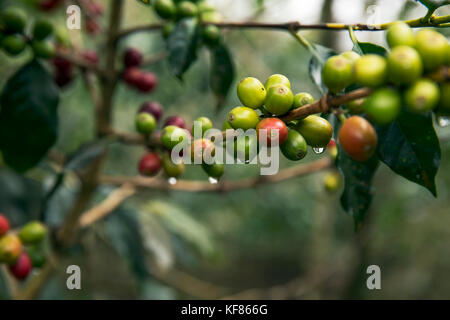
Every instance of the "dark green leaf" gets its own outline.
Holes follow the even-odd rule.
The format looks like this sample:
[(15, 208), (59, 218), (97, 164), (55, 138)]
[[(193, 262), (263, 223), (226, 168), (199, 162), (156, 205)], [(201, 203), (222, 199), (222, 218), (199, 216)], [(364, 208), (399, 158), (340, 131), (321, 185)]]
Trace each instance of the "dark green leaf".
[(170, 67), (175, 76), (181, 79), (183, 75), (197, 58), (197, 52), (199, 40), (199, 27), (197, 19), (193, 18), (187, 18), (179, 21), (167, 41), (168, 58)]
[(440, 162), (441, 153), (439, 141), (433, 125), (431, 114), (417, 114), (404, 111), (395, 122), (387, 126), (378, 128), (377, 130), (379, 139), (379, 156), (382, 161), (395, 172), (409, 180), (419, 184), (427, 188), (433, 195), (437, 196), (435, 178)]
[(357, 229), (360, 227), (369, 208), (372, 200), (372, 179), (379, 165), (379, 162), (376, 156), (363, 163), (358, 162), (354, 160), (339, 146), (339, 151), (336, 164), (343, 175), (345, 179), (345, 186), (344, 191), (341, 197), (341, 204), (345, 211), (352, 215)]
[(429, 9), (433, 10), (438, 8), (441, 6), (447, 5), (450, 4), (450, 1), (448, 0), (417, 0), (420, 2)]
[(8, 284), (8, 282), (3, 270), (0, 267), (0, 300), (7, 300), (11, 299), (10, 290)]
[(362, 55), (365, 54), (375, 54), (383, 56), (387, 56), (387, 50), (383, 47), (376, 45), (372, 43), (360, 42), (358, 42), (359, 50), (358, 49), (354, 47), (353, 50), (358, 53)]
[(18, 171), (23, 172), (35, 166), (46, 154), (57, 138), (58, 123), (57, 110), (59, 99), (59, 92), (51, 76), (38, 61), (34, 60), (19, 70), (7, 83), (0, 98), (1, 109), (0, 114), (0, 147), (6, 164)]
[(322, 69), (324, 64), (328, 58), (336, 54), (332, 49), (316, 44), (317, 45), (313, 45), (314, 49), (321, 58), (321, 62), (314, 54), (310, 61), (309, 68), (309, 73), (311, 78), (313, 82), (318, 88), (321, 93), (324, 94), (328, 91), (322, 80)]
[(221, 43), (211, 48), (211, 57), (212, 61), (211, 64), (210, 85), (212, 90), (217, 98), (217, 107), (220, 108), (223, 104), (225, 100), (233, 82), (235, 73), (233, 61), (229, 51), (227, 47), (222, 43)]

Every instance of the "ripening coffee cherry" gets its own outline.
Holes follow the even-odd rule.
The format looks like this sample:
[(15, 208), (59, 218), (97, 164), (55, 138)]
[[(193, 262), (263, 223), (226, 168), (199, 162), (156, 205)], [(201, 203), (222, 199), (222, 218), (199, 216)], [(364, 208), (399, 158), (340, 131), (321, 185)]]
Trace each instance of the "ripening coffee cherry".
[[(261, 139), (262, 130), (266, 130), (266, 141), (262, 143), (266, 146), (280, 146), (285, 142), (288, 137), (288, 128), (284, 122), (277, 118), (266, 118), (261, 120), (256, 127), (256, 131), (259, 139)], [(261, 142), (260, 140), (257, 141)]]
[(390, 123), (396, 119), (399, 114), (401, 110), (401, 97), (397, 90), (392, 89), (388, 88), (382, 88), (377, 90), (369, 97), (364, 101), (363, 106), (365, 112), (370, 119), (377, 124), (382, 125), (386, 125)]
[(32, 49), (35, 56), (35, 57), (45, 59), (49, 59), (53, 57), (55, 52), (55, 47), (54, 49), (53, 43), (46, 41), (33, 41), (31, 44)]
[(7, 234), (0, 238), (0, 263), (4, 263), (11, 264), (15, 262), (19, 257), (22, 251), (22, 243), (17, 235), (11, 234)]
[(174, 163), (168, 153), (164, 153), (162, 160), (162, 165), (165, 173), (167, 177), (176, 178), (177, 178), (183, 174), (185, 170), (185, 166), (183, 162), (182, 161), (178, 164)]
[(124, 71), (123, 78), (124, 80), (129, 86), (136, 87), (141, 79), (142, 73), (138, 68), (134, 67), (130, 68), (128, 68)]
[(274, 85), (270, 87), (267, 93), (265, 104), (265, 109), (270, 113), (274, 115), (282, 115), (288, 112), (292, 107), (294, 101), (294, 97), (292, 92), (290, 88), (284, 85), (278, 84), (279, 85)]
[(362, 86), (376, 87), (384, 84), (386, 80), (387, 72), (387, 63), (385, 58), (378, 55), (372, 54), (368, 54), (363, 56), (356, 61), (354, 65), (355, 82)]
[(170, 125), (164, 128), (161, 134), (161, 141), (163, 145), (166, 149), (171, 150), (180, 143), (184, 144), (182, 146), (187, 145), (190, 139), (190, 135), (186, 129), (183, 129), (176, 126)]
[(10, 224), (9, 221), (5, 215), (0, 214), (0, 237), (4, 235), (8, 232), (10, 228)]
[(324, 177), (323, 181), (326, 192), (333, 193), (337, 191), (340, 185), (341, 180), (341, 176), (339, 172), (335, 171), (336, 172), (327, 173)]
[(386, 33), (386, 38), (387, 42), (391, 48), (398, 46), (402, 46), (400, 45), (414, 47), (416, 42), (414, 33), (412, 29), (409, 25), (403, 22), (396, 22), (391, 25), (388, 29)]
[(242, 129), (244, 130), (257, 128), (256, 127), (259, 121), (259, 117), (257, 113), (253, 109), (246, 107), (237, 107), (229, 112), (227, 120), (233, 129)]
[(355, 63), (361, 56), (357, 53), (353, 51), (347, 51), (342, 53), (339, 55), (347, 59), (353, 63)]
[(293, 161), (298, 161), (304, 158), (307, 154), (308, 149), (306, 141), (300, 133), (295, 130), (289, 130), (287, 139), (280, 147), (281, 151), (286, 158)]
[(138, 165), (138, 169), (139, 173), (143, 176), (154, 176), (160, 171), (162, 163), (160, 156), (156, 153), (155, 152), (151, 152), (142, 157)]
[(195, 120), (192, 128), (192, 132), (194, 135), (195, 137), (196, 131), (200, 130), (202, 138), (204, 136), (205, 132), (213, 128), (213, 124), (211, 120), (209, 118), (205, 117), (200, 117)]
[(149, 135), (155, 130), (156, 126), (156, 120), (154, 116), (152, 114), (144, 112), (140, 112), (136, 117), (136, 128), (138, 132), (144, 135)]
[(161, 118), (163, 114), (163, 108), (161, 104), (157, 102), (153, 101), (149, 101), (142, 104), (140, 108), (138, 113), (142, 113), (142, 112), (151, 114), (152, 115), (153, 115), (157, 122), (158, 121), (161, 119)]
[(16, 279), (20, 280), (24, 280), (30, 273), (32, 269), (32, 264), (31, 260), (29, 256), (26, 252), (22, 252), (18, 258), (15, 262), (15, 263), (9, 266), (9, 269), (11, 273)]
[(158, 78), (153, 73), (149, 72), (141, 72), (139, 78), (139, 79), (136, 85), (138, 90), (141, 92), (146, 93), (153, 91), (158, 84)]
[(207, 139), (199, 139), (192, 142), (191, 147), (191, 161), (192, 161), (197, 164), (198, 163), (203, 163), (206, 159), (206, 161), (210, 162), (211, 157), (213, 157), (215, 153), (215, 146), (213, 142), (211, 140)]
[(448, 49), (448, 42), (446, 38), (441, 34), (431, 29), (422, 29), (417, 32), (415, 39), (416, 39), (416, 49), (420, 55), (422, 59), (425, 70), (433, 70), (437, 68), (445, 63), (447, 59)]
[(351, 114), (358, 114), (363, 112), (363, 104), (365, 100), (365, 98), (361, 98), (349, 102), (345, 105)]
[(299, 93), (294, 96), (293, 108), (298, 108), (312, 103), (316, 100), (314, 98), (311, 94), (304, 92), (300, 93)]
[(291, 89), (291, 84), (289, 80), (286, 76), (279, 74), (273, 74), (275, 75), (271, 75), (266, 81), (264, 86), (267, 91), (273, 86), (276, 85), (283, 85)]
[(137, 67), (141, 65), (143, 60), (143, 56), (141, 51), (135, 48), (128, 48), (125, 52), (124, 54), (123, 61), (126, 68), (135, 67)]
[(369, 122), (360, 116), (352, 116), (344, 122), (339, 133), (339, 140), (342, 147), (348, 155), (358, 162), (364, 162), (371, 158), (377, 148), (378, 138), (375, 130)]
[(341, 56), (333, 56), (328, 59), (325, 64), (322, 71), (322, 80), (332, 93), (336, 93), (342, 90), (354, 82), (353, 71), (353, 63), (348, 59)]
[(37, 221), (33, 221), (28, 223), (24, 226), (21, 229), (19, 233), (19, 237), (23, 244), (30, 245), (36, 244), (42, 241), (46, 235), (47, 233), (47, 229), (42, 223)]
[(172, 0), (155, 0), (154, 5), (154, 9), (155, 11), (161, 18), (166, 19), (171, 19), (175, 17), (177, 12), (177, 10), (176, 6)]
[(0, 20), (3, 26), (4, 30), (10, 33), (22, 33), (25, 27), (27, 19), (25, 12), (20, 9), (16, 7), (11, 8), (3, 9), (0, 15)]
[(338, 152), (337, 144), (336, 144), (335, 140), (331, 140), (329, 144), (328, 144), (326, 149), (331, 158), (334, 160), (337, 158)]
[(432, 81), (428, 79), (420, 79), (414, 83), (406, 90), (404, 98), (405, 104), (407, 108), (411, 111), (416, 112), (425, 112), (434, 109), (438, 104), (440, 97), (440, 93), (438, 85)]
[(254, 109), (261, 107), (264, 103), (266, 98), (266, 94), (267, 94), (266, 90), (262, 84), (258, 79), (252, 77), (243, 78), (239, 83), (237, 87), (237, 93), (240, 100), (244, 106)]
[(163, 127), (170, 126), (174, 126), (185, 129), (186, 128), (186, 124), (183, 118), (179, 116), (171, 116), (169, 117), (168, 117), (163, 126)]
[(397, 46), (390, 52), (387, 59), (388, 75), (388, 79), (395, 84), (402, 85), (412, 83), (420, 77), (422, 73), (423, 69), (422, 61), (417, 51), (411, 47), (405, 46)]
[(2, 47), (4, 51), (10, 55), (15, 56), (21, 53), (25, 50), (26, 46), (26, 42), (23, 36), (21, 35), (15, 34), (17, 35), (11, 35), (5, 36), (2, 40)]
[(33, 32), (33, 40), (43, 40), (50, 36), (53, 32), (54, 29), (52, 24), (49, 20), (45, 19), (39, 19), (34, 23), (32, 34)]
[(253, 161), (256, 157), (259, 151), (258, 146), (258, 139), (256, 135), (241, 135), (235, 140), (234, 145), (234, 152), (235, 152), (234, 156), (239, 162), (243, 163), (247, 163)]
[(99, 62), (99, 58), (97, 52), (94, 50), (85, 50), (82, 54), (83, 59), (88, 62), (92, 64), (96, 64)]
[(225, 169), (224, 165), (222, 164), (217, 163), (211, 164), (203, 163), (202, 166), (203, 170), (207, 173), (209, 177), (211, 177), (215, 179), (219, 179), (223, 176)]
[(309, 146), (316, 148), (325, 148), (331, 140), (333, 133), (333, 129), (330, 123), (325, 119), (321, 117), (315, 115), (311, 115), (301, 120), (295, 125), (295, 129), (303, 136)]
[(182, 1), (178, 3), (177, 8), (177, 17), (180, 18), (188, 17), (192, 17), (196, 16), (198, 12), (197, 7), (193, 2), (187, 1)]
[(202, 37), (205, 43), (211, 46), (215, 45), (216, 44), (220, 41), (221, 36), (221, 32), (220, 30), (217, 26), (213, 25), (206, 25), (202, 30)]

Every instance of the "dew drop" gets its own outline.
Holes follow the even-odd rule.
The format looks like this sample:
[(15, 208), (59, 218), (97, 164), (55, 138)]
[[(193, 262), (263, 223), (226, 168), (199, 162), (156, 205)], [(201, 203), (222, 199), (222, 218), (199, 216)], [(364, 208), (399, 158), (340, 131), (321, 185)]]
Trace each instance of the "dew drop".
[(177, 183), (177, 179), (173, 177), (172, 177), (168, 179), (168, 183), (171, 185), (175, 185)]
[(218, 180), (212, 177), (208, 177), (210, 178), (208, 179), (211, 185), (212, 183), (213, 185), (218, 183)]
[(446, 126), (450, 125), (450, 118), (448, 117), (443, 116), (439, 116), (437, 119), (438, 125), (441, 127), (448, 127)]
[(325, 150), (325, 148), (313, 148), (313, 152), (317, 154), (323, 154)]

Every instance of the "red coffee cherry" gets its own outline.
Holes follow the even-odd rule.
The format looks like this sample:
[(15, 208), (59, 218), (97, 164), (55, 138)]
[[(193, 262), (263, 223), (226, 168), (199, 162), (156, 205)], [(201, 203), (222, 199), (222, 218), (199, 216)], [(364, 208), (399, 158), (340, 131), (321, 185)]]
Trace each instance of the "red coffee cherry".
[(153, 176), (157, 174), (160, 170), (162, 164), (160, 156), (156, 153), (152, 152), (145, 155), (140, 161), (138, 167), (139, 173), (144, 176)]
[(56, 8), (61, 2), (61, 0), (39, 0), (38, 4), (39, 8), (43, 10), (44, 11), (50, 11)]
[(364, 162), (371, 158), (375, 151), (377, 146), (378, 140), (376, 132), (372, 125), (365, 119), (359, 116), (352, 116), (345, 121), (339, 133), (339, 140), (342, 147), (353, 159), (359, 162)]
[[(259, 122), (256, 128), (257, 133), (259, 139), (260, 130), (267, 130), (267, 139), (266, 144), (267, 146), (278, 145), (278, 146), (284, 143), (288, 137), (288, 128), (284, 122), (277, 118), (266, 118)], [(278, 136), (278, 139), (275, 137)]]
[(148, 101), (150, 102), (145, 102), (140, 108), (138, 113), (142, 113), (143, 112), (148, 113), (153, 115), (158, 122), (161, 118), (163, 114), (163, 108), (161, 104), (157, 102), (153, 101)]
[(9, 269), (12, 274), (16, 279), (21, 280), (25, 279), (30, 273), (32, 269), (32, 263), (30, 258), (26, 252), (22, 252), (21, 254), (15, 263), (9, 267)]
[(99, 60), (99, 58), (97, 52), (93, 50), (87, 50), (82, 53), (82, 55), (83, 59), (93, 64), (97, 64)]
[(174, 126), (185, 129), (186, 128), (186, 124), (184, 120), (184, 119), (179, 116), (170, 116), (165, 122), (163, 127), (172, 126)]
[(124, 59), (123, 57), (124, 64), (127, 68), (132, 67), (136, 67), (141, 65), (143, 60), (143, 57), (142, 52), (135, 48), (129, 48), (125, 51), (124, 55)]
[(57, 70), (54, 76), (54, 80), (57, 85), (61, 88), (63, 88), (70, 84), (71, 83), (73, 79), (73, 75), (71, 69), (69, 70), (64, 70), (66, 71), (61, 70)]
[(0, 237), (4, 235), (8, 232), (10, 228), (10, 224), (8, 219), (4, 215), (0, 214)]
[(72, 67), (72, 66), (71, 62), (63, 58), (59, 57), (55, 57), (52, 59), (52, 63), (55, 68), (60, 71), (71, 71)]
[(126, 83), (131, 86), (136, 87), (141, 79), (141, 75), (142, 71), (137, 68), (134, 67), (126, 69), (123, 75), (123, 78)]
[(97, 34), (101, 31), (101, 27), (97, 21), (93, 19), (89, 19), (89, 18), (84, 21), (86, 21), (85, 24), (87, 32), (92, 35)]
[(137, 84), (137, 89), (142, 92), (145, 93), (151, 92), (158, 84), (158, 80), (156, 76), (153, 73), (149, 72), (141, 72), (138, 83)]

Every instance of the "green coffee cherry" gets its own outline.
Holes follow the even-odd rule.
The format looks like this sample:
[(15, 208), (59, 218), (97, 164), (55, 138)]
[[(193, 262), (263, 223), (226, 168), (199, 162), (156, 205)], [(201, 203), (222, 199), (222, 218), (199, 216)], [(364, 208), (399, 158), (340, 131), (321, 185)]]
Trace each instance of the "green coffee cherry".
[(193, 3), (189, 1), (181, 1), (177, 6), (177, 16), (180, 18), (189, 17), (193, 17), (197, 15), (198, 9), (197, 11), (197, 6)]
[(390, 26), (387, 31), (386, 35), (386, 39), (390, 47), (392, 48), (403, 45), (406, 46), (414, 47), (416, 42), (413, 30), (409, 26), (409, 25), (403, 22), (396, 22)]
[(293, 108), (298, 108), (312, 103), (316, 100), (314, 98), (311, 94), (304, 92), (300, 93), (299, 93), (294, 96)]
[(33, 39), (36, 40), (43, 40), (50, 36), (53, 32), (53, 26), (48, 20), (44, 19), (40, 19), (35, 22), (33, 29)]
[(18, 8), (14, 7), (15, 8), (8, 8), (3, 11), (0, 15), (0, 20), (5, 30), (9, 33), (22, 33), (25, 27), (27, 18), (25, 12)]
[(294, 97), (292, 92), (290, 88), (284, 85), (278, 84), (279, 85), (274, 85), (270, 87), (267, 93), (265, 104), (265, 109), (269, 112), (274, 115), (282, 115), (288, 112), (292, 107), (294, 101)]
[(418, 79), (421, 76), (423, 69), (422, 61), (417, 51), (411, 47), (405, 46), (396, 46), (390, 53), (387, 59), (387, 65), (388, 79), (395, 84), (400, 85), (412, 83)]
[(19, 54), (23, 52), (25, 50), (26, 46), (26, 42), (23, 36), (21, 35), (8, 35), (3, 38), (2, 42), (2, 46), (3, 50), (9, 54), (14, 56)]
[(155, 130), (157, 121), (156, 121), (155, 117), (151, 114), (146, 112), (141, 112), (143, 113), (139, 113), (136, 117), (136, 128), (138, 132), (145, 135), (149, 135)]
[(240, 81), (237, 88), (237, 93), (240, 100), (244, 106), (254, 109), (261, 107), (264, 103), (266, 98), (267, 93), (265, 88), (259, 80), (255, 78), (251, 77), (247, 77)]
[(355, 62), (354, 68), (355, 80), (359, 85), (364, 86), (374, 87), (382, 85), (385, 83), (387, 74), (387, 64), (385, 58), (378, 55), (372, 54), (367, 55), (363, 56)]
[(347, 51), (339, 55), (347, 59), (353, 63), (355, 63), (361, 56), (357, 53), (353, 51)]
[(420, 55), (422, 59), (425, 70), (433, 70), (446, 63), (448, 51), (448, 42), (446, 38), (441, 34), (431, 29), (423, 29), (418, 31), (416, 35), (416, 49)]
[(316, 148), (325, 148), (331, 140), (333, 133), (333, 129), (330, 123), (325, 119), (321, 117), (315, 115), (311, 115), (301, 120), (296, 124), (295, 129), (303, 136), (309, 146)]
[(211, 5), (205, 2), (199, 2), (197, 5), (198, 10), (200, 13), (209, 12), (214, 12), (215, 10), (214, 6)]
[(41, 268), (45, 263), (47, 259), (45, 252), (45, 248), (40, 244), (36, 245), (34, 245), (26, 247), (26, 251), (28, 254), (32, 263), (32, 266), (36, 268)]
[(166, 22), (168, 23), (165, 23), (162, 29), (162, 34), (164, 39), (167, 39), (171, 35), (175, 28), (175, 23), (171, 22)]
[(166, 153), (165, 152), (162, 158), (162, 164), (165, 175), (170, 178), (177, 178), (183, 174), (185, 170), (185, 166), (183, 162), (181, 162), (178, 164), (174, 163), (171, 158), (170, 154)]
[(265, 83), (265, 87), (267, 91), (273, 86), (276, 85), (284, 85), (290, 89), (291, 89), (291, 84), (289, 80), (286, 76), (279, 74), (274, 74), (269, 77)]
[(37, 221), (34, 221), (27, 224), (23, 227), (22, 228), (19, 233), (19, 237), (22, 242), (23, 243), (27, 245), (34, 245), (39, 243), (43, 240), (47, 233), (47, 230), (45, 226), (41, 223)]
[(213, 124), (211, 120), (209, 118), (205, 117), (200, 117), (195, 120), (193, 125), (192, 128), (192, 132), (194, 135), (195, 136), (197, 131), (200, 130), (201, 132), (201, 136), (203, 137), (206, 131), (207, 131), (213, 128)]
[(363, 112), (363, 104), (365, 100), (365, 98), (360, 98), (362, 99), (358, 99), (348, 102), (346, 105), (347, 108), (351, 114), (359, 114)]
[(234, 147), (235, 154), (235, 158), (242, 162), (252, 162), (257, 155), (258, 151), (258, 139), (256, 135), (251, 135), (249, 136), (241, 136), (236, 139)]
[(294, 161), (298, 161), (304, 158), (307, 154), (308, 149), (306, 141), (300, 133), (294, 130), (289, 130), (287, 139), (280, 147), (282, 154), (288, 159)]
[(222, 177), (224, 173), (225, 168), (223, 164), (221, 164), (215, 163), (210, 165), (206, 163), (203, 163), (202, 166), (203, 170), (208, 174), (208, 176), (213, 178), (218, 179)]
[(184, 129), (174, 126), (171, 125), (164, 128), (161, 134), (161, 141), (164, 147), (170, 150), (171, 150), (176, 146), (181, 143), (184, 145), (188, 144), (190, 138), (188, 132)]
[(374, 122), (380, 125), (385, 125), (390, 123), (396, 119), (400, 112), (401, 108), (401, 98), (399, 93), (395, 90), (388, 88), (381, 88), (376, 91), (369, 97), (364, 101), (363, 106), (364, 110), (370, 119)]
[(201, 17), (201, 21), (205, 22), (214, 23), (219, 23), (223, 21), (222, 15), (219, 13), (215, 11), (205, 11), (207, 12), (202, 12), (200, 16)]
[(354, 79), (353, 74), (353, 63), (348, 59), (341, 56), (333, 56), (328, 59), (325, 64), (322, 71), (322, 80), (332, 93), (336, 93), (342, 90), (353, 83)]
[(428, 79), (420, 79), (414, 83), (406, 90), (404, 99), (406, 107), (410, 110), (414, 112), (425, 112), (434, 109), (438, 104), (440, 97), (440, 93), (439, 88), (436, 83)]
[(221, 33), (220, 29), (216, 26), (212, 25), (208, 25), (203, 28), (202, 33), (203, 40), (204, 40), (206, 44), (210, 45), (214, 45), (218, 43), (219, 43), (221, 37)]
[(154, 5), (154, 9), (155, 11), (161, 18), (166, 19), (171, 19), (175, 17), (177, 13), (177, 8), (173, 1), (171, 0), (155, 0)]
[(246, 130), (255, 128), (259, 121), (259, 117), (257, 113), (253, 109), (246, 107), (235, 107), (229, 114), (227, 120), (233, 129), (241, 129)]
[(39, 58), (45, 59), (49, 59), (53, 57), (55, 52), (55, 47), (54, 49), (53, 43), (46, 41), (33, 41), (31, 45), (33, 51), (35, 56)]

